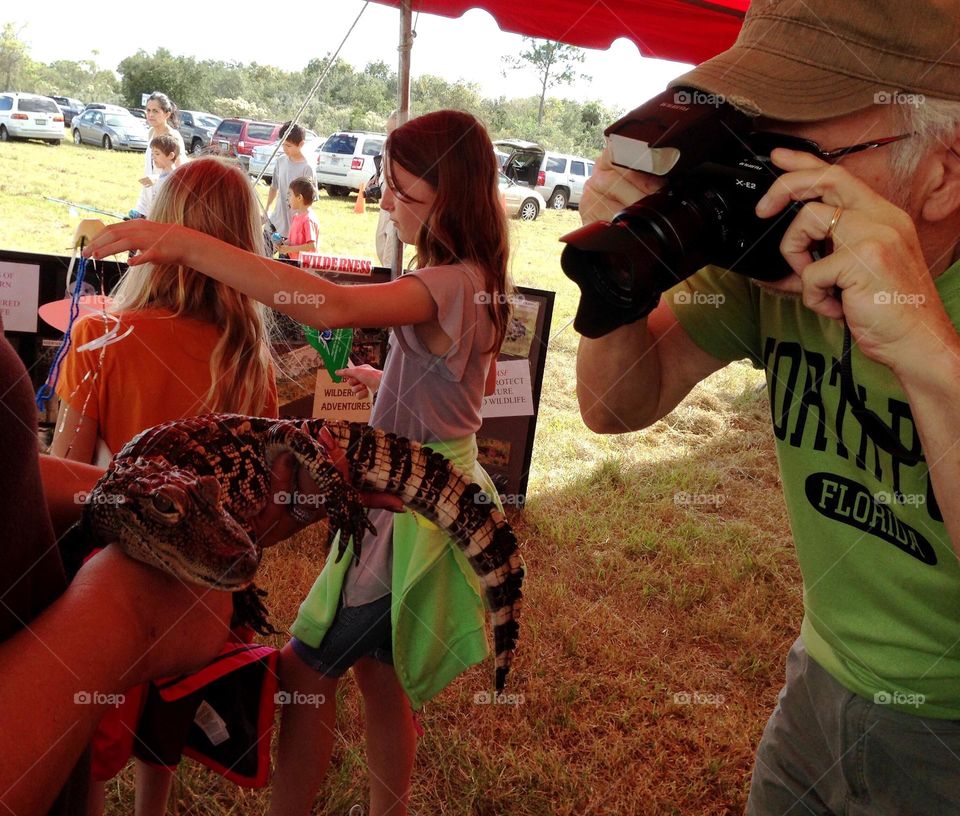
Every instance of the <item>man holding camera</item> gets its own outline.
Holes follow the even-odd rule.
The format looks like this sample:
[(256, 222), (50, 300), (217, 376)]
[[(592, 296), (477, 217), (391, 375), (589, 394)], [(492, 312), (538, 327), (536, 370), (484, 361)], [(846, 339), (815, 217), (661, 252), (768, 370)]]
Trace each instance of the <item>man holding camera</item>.
[[(793, 202), (799, 202), (779, 246), (790, 275), (767, 284), (710, 265), (641, 306), (642, 316), (593, 339), (582, 338), (578, 356), (578, 396), (584, 421), (594, 432), (619, 433), (646, 427), (670, 412), (699, 381), (733, 360), (747, 358), (766, 371), (784, 491), (803, 577), (805, 614), (800, 636), (787, 657), (786, 683), (758, 747), (747, 811), (751, 814), (925, 814), (956, 812), (960, 806), (960, 463), (960, 204), (960, 1), (847, 0), (754, 0), (736, 45), (673, 83), (675, 87), (699, 90), (756, 117), (753, 128), (796, 149), (773, 149), (769, 157), (782, 173), (755, 205), (755, 215), (772, 223)], [(602, 221), (674, 181), (613, 165), (608, 148), (598, 162), (580, 205), (584, 223)]]

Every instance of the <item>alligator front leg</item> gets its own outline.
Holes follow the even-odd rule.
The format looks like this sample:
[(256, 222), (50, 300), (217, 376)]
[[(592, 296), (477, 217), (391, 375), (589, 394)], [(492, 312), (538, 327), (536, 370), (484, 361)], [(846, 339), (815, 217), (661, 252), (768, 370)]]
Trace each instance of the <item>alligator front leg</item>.
[(269, 435), (266, 445), (267, 460), (271, 463), (280, 452), (288, 451), (293, 454), (300, 466), (305, 468), (317, 486), (317, 492), (311, 499), (321, 513), (316, 520), (326, 517), (328, 521), (328, 552), (336, 533), (341, 533), (336, 560), (341, 559), (352, 540), (355, 557), (359, 562), (362, 539), (367, 531), (376, 532), (374, 525), (370, 522), (358, 491), (338, 470), (324, 444), (306, 432), (287, 424), (275, 426)]

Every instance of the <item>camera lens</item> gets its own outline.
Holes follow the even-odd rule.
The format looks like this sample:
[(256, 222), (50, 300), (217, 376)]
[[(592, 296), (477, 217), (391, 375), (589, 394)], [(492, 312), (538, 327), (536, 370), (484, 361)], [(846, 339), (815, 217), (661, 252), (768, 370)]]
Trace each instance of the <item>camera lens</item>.
[(562, 237), (567, 244), (561, 258), (562, 269), (582, 290), (581, 306), (574, 325), (583, 335), (594, 338), (650, 312), (660, 294), (710, 263), (766, 281), (776, 281), (790, 272), (779, 251), (780, 240), (801, 205), (795, 202), (774, 219), (759, 219), (755, 214), (755, 205), (778, 173), (774, 167), (757, 157), (730, 164), (705, 163), (680, 182), (639, 201), (616, 215), (610, 223), (595, 223)]
[[(678, 189), (670, 189), (654, 194), (620, 212), (612, 222), (592, 224), (562, 238), (568, 244), (561, 257), (562, 270), (582, 289), (581, 311), (575, 324), (578, 331), (587, 336), (600, 336), (618, 325), (634, 320), (655, 304), (661, 293), (687, 277), (707, 263), (707, 248), (721, 238), (724, 217), (722, 201), (711, 195), (685, 195)], [(585, 302), (596, 299), (607, 308), (583, 308)]]

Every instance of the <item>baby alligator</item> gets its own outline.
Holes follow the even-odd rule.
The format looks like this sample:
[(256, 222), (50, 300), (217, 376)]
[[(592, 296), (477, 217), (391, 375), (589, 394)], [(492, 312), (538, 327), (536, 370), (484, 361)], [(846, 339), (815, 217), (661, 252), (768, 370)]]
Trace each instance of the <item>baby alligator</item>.
[[(404, 504), (443, 529), (458, 544), (478, 576), (485, 593), (494, 636), (497, 690), (502, 690), (516, 649), (524, 572), (513, 530), (479, 485), (469, 480), (443, 456), (409, 440), (362, 424), (314, 419), (273, 419), (224, 414), (215, 414), (164, 423), (139, 434), (119, 452), (90, 495), (84, 514), (84, 526), (101, 544), (117, 543), (129, 556), (162, 569), (190, 583), (243, 593), (244, 602), (236, 604), (242, 620), (259, 631), (270, 631), (265, 610), (252, 583), (262, 554), (249, 525), (270, 500), (271, 464), (281, 452), (290, 451), (316, 482), (320, 492), (316, 500), (328, 521), (331, 539), (340, 531), (338, 561), (352, 539), (357, 555), (364, 532), (373, 528), (359, 499), (358, 490), (380, 491), (400, 497)], [(350, 474), (348, 482), (336, 467), (318, 435), (325, 427), (345, 454)]]

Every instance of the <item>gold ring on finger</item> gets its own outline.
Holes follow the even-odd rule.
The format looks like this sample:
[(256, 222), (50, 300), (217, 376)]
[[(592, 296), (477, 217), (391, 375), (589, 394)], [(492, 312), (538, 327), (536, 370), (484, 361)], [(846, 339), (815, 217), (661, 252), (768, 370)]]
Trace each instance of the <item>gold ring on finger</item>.
[(843, 212), (843, 206), (837, 206), (830, 221), (826, 233), (825, 240), (831, 241), (833, 234)]

